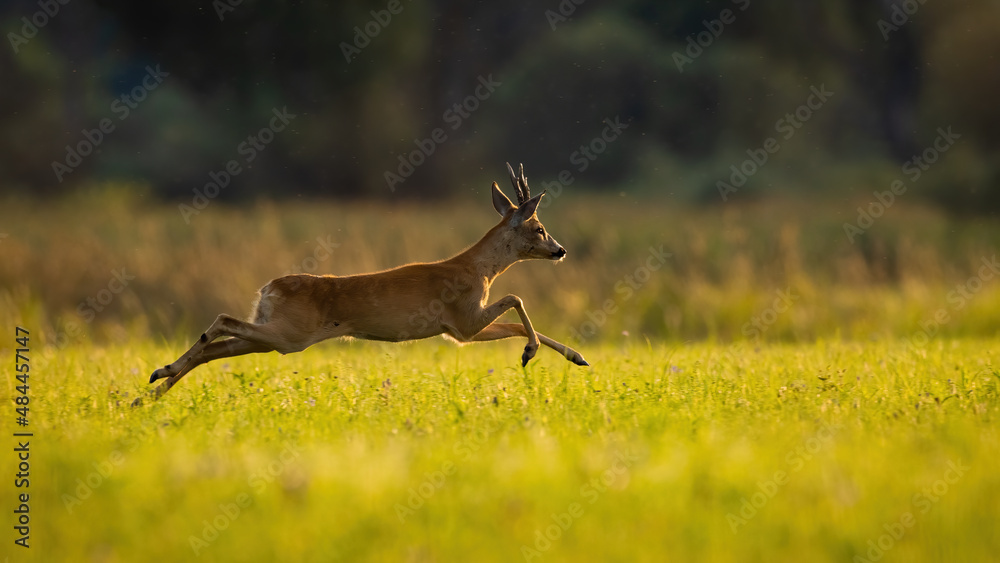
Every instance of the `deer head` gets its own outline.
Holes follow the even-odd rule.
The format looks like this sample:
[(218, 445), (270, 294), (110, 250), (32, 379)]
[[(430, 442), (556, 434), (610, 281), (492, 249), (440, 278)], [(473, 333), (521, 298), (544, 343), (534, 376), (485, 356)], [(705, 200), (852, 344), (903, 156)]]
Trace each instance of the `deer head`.
[(567, 252), (546, 230), (537, 217), (536, 210), (540, 200), (545, 191), (531, 198), (526, 177), (523, 172), (523, 163), (519, 168), (519, 174), (515, 174), (511, 165), (507, 163), (510, 178), (516, 193), (518, 204), (515, 206), (500, 189), (495, 181), (492, 186), (492, 199), (494, 208), (504, 219), (505, 228), (503, 232), (504, 243), (516, 254), (518, 259), (548, 259), (561, 261)]

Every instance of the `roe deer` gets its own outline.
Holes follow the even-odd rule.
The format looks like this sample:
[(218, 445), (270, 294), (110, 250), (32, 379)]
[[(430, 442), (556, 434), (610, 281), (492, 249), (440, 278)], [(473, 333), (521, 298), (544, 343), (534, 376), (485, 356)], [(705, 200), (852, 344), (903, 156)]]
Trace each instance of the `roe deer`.
[[(519, 202), (516, 206), (503, 194), (495, 181), (492, 186), (492, 204), (503, 219), (478, 242), (452, 258), (432, 263), (414, 263), (375, 273), (346, 276), (298, 274), (276, 278), (261, 288), (249, 323), (221, 313), (197, 342), (176, 361), (153, 372), (149, 381), (168, 379), (150, 394), (157, 399), (195, 367), (220, 358), (274, 351), (285, 354), (301, 351), (312, 345), (331, 338), (344, 337), (394, 342), (427, 338), (441, 334), (460, 342), (479, 342), (518, 336), (528, 338), (521, 359), (522, 367), (533, 358), (541, 342), (579, 366), (589, 365), (577, 351), (535, 331), (519, 297), (509, 294), (488, 305), (490, 287), (496, 278), (514, 263), (529, 259), (563, 260), (567, 251), (544, 229), (535, 212), (543, 192), (531, 198), (522, 165), (517, 175), (508, 163), (507, 168)], [(513, 308), (520, 317), (520, 323), (494, 323), (501, 314)], [(431, 303), (436, 305), (434, 317), (425, 313)], [(140, 397), (133, 405), (143, 404)], [(219, 337), (231, 337), (214, 343)]]

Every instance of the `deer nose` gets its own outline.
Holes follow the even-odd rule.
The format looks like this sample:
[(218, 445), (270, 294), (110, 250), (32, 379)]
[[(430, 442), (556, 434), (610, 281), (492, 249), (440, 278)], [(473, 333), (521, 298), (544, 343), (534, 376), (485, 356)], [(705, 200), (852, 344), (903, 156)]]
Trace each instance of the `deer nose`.
[(566, 248), (560, 247), (558, 251), (557, 251), (552, 254), (553, 258), (558, 259), (560, 259), (564, 257), (567, 253), (565, 249)]

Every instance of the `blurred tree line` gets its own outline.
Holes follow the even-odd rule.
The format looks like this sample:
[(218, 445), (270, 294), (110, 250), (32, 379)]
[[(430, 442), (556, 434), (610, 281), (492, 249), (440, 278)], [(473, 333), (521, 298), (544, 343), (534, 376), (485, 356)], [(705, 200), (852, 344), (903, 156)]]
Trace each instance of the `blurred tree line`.
[[(369, 2), (234, 0), (192, 2), (85, 0), (16, 0), (2, 4), (0, 22), (7, 44), (0, 51), (0, 191), (48, 196), (104, 180), (128, 181), (170, 201), (189, 201), (211, 181), (220, 186), (216, 197), (234, 201), (268, 197), (415, 197), (482, 193), (490, 180), (501, 179), (503, 161), (523, 162), (537, 190), (565, 170), (564, 182), (596, 190), (656, 192), (690, 200), (720, 201), (718, 184), (772, 136), (782, 144), (735, 195), (748, 198), (767, 193), (827, 194), (864, 200), (904, 175), (900, 167), (932, 144), (940, 128), (950, 128), (961, 137), (911, 190), (956, 208), (983, 210), (1000, 203), (1000, 142), (999, 3), (994, 0), (742, 0), (475, 2), (455, 0), (376, 0)], [(792, 137), (783, 137), (776, 122), (804, 107)], [(807, 106), (813, 87), (833, 93), (818, 108)]]

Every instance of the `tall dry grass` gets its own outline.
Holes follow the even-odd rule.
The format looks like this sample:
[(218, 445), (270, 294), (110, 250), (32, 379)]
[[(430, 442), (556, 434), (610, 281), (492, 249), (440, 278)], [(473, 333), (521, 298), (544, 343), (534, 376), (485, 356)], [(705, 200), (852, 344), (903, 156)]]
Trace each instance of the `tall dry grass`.
[[(493, 287), (497, 297), (511, 291), (522, 297), (538, 329), (558, 339), (739, 339), (808, 340), (823, 338), (913, 337), (923, 331), (930, 335), (993, 336), (1000, 320), (1000, 280), (978, 279), (983, 259), (992, 258), (1000, 240), (1000, 227), (990, 222), (950, 218), (932, 209), (898, 203), (854, 244), (847, 241), (842, 224), (855, 218), (855, 204), (778, 202), (681, 209), (664, 201), (565, 194), (539, 213), (542, 221), (570, 253), (563, 264), (526, 263), (513, 266)], [(127, 189), (106, 189), (56, 201), (5, 200), (0, 216), (0, 280), (0, 321), (32, 325), (51, 344), (69, 340), (159, 337), (188, 340), (222, 312), (245, 316), (258, 286), (293, 270), (343, 275), (444, 258), (474, 242), (498, 220), (485, 192), (475, 201), (449, 203), (265, 202), (237, 208), (214, 201), (187, 225), (175, 205), (153, 203)], [(654, 257), (649, 248), (661, 248), (672, 255), (658, 271), (643, 271)], [(120, 293), (114, 271), (134, 277)], [(792, 297), (789, 309), (775, 303), (780, 291)], [(326, 260), (320, 247), (336, 246)], [(968, 283), (965, 296), (955, 293)]]

